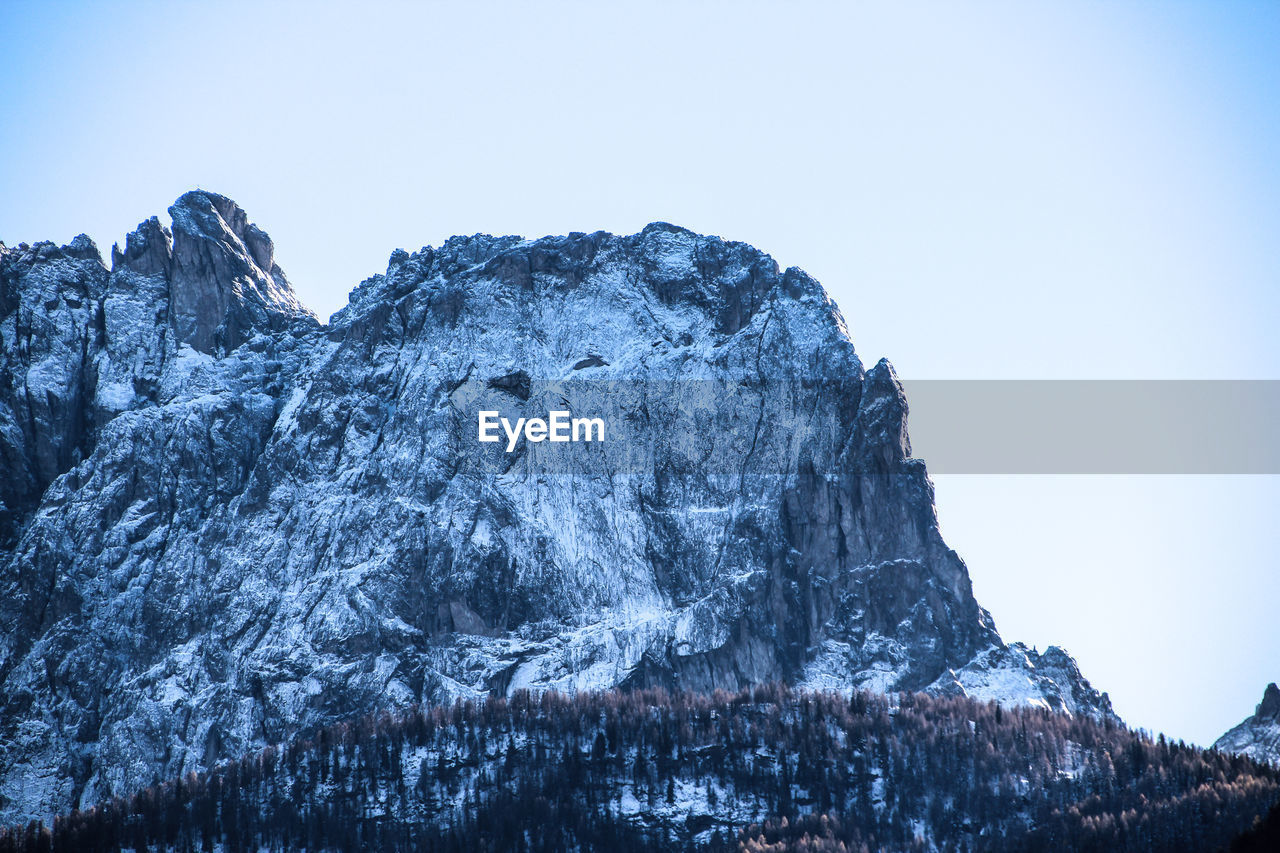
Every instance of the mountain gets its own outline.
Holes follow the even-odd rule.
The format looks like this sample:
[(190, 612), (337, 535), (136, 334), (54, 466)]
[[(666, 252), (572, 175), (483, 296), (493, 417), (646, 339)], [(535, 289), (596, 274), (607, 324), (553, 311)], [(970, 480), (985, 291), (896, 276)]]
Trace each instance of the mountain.
[(1213, 744), (1214, 748), (1230, 753), (1243, 755), (1258, 761), (1280, 767), (1280, 690), (1275, 683), (1270, 683), (1265, 690), (1262, 700), (1255, 709), (1255, 713), (1224, 734)]
[[(965, 563), (940, 538), (925, 463), (910, 456), (905, 396), (887, 361), (864, 370), (836, 307), (816, 281), (748, 246), (657, 223), (632, 236), (578, 233), (536, 240), (478, 235), (391, 257), (387, 270), (364, 281), (325, 326), (301, 305), (275, 259), (271, 240), (228, 198), (197, 190), (170, 207), (171, 228), (149, 218), (112, 251), (108, 269), (89, 238), (0, 249), (0, 572), (0, 822), (39, 817), (132, 791), (371, 710), (549, 689), (736, 689), (775, 681), (821, 689), (932, 692), (1113, 720), (1109, 699), (1092, 688), (1065, 651), (1006, 644), (974, 597)], [(602, 442), (477, 441), (480, 411), (530, 418), (561, 410), (602, 419)]]

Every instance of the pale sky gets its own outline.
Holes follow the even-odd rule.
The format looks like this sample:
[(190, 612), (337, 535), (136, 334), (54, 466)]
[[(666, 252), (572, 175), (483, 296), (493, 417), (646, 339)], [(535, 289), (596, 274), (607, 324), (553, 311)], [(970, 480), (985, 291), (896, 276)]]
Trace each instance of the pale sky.
[[(1280, 378), (1280, 3), (481, 4), (361, 3), (343, 7), (318, 4), (6, 3), (0, 34), (0, 238), (10, 244), (90, 233), (102, 249), (197, 185), (231, 196), (276, 240), (277, 256), (304, 301), (327, 317), (362, 278), (383, 270), (392, 249), (438, 245), (454, 233), (634, 232), (656, 219), (750, 243), (820, 279), (841, 306), (865, 363), (887, 355), (906, 378)], [(1130, 724), (1205, 743), (1251, 712), (1267, 681), (1280, 679), (1278, 483), (1274, 477), (936, 477), (941, 525), (1006, 639), (1065, 646)]]

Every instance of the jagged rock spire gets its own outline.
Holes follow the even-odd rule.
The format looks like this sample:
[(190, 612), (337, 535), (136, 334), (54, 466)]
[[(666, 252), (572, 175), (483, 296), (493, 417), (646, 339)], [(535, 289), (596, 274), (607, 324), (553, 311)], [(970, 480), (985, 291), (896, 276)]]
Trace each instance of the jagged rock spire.
[(179, 340), (203, 352), (235, 348), (256, 330), (282, 330), (294, 319), (315, 317), (299, 301), (279, 265), (274, 261), (274, 247), (269, 235), (248, 220), (246, 213), (232, 200), (212, 192), (200, 190), (185, 193), (168, 209), (173, 221), (173, 244), (169, 272), (171, 280), (171, 319)]
[(1271, 682), (1265, 690), (1263, 699), (1256, 709), (1255, 716), (1260, 719), (1280, 719), (1280, 690), (1275, 682)]

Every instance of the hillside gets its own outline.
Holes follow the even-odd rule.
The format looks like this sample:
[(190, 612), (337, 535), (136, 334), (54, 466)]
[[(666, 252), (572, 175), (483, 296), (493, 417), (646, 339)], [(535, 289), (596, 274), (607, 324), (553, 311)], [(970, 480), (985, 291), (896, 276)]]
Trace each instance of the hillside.
[(0, 837), (0, 852), (52, 849), (391, 850), (724, 850), (1214, 850), (1229, 843), (1280, 797), (1280, 770), (1250, 760), (1145, 736), (1109, 721), (952, 697), (855, 692), (851, 697), (769, 686), (732, 693), (670, 693), (661, 689), (564, 695), (548, 692), (368, 716), (200, 773), (193, 773), (58, 819), (50, 833), (35, 826)]

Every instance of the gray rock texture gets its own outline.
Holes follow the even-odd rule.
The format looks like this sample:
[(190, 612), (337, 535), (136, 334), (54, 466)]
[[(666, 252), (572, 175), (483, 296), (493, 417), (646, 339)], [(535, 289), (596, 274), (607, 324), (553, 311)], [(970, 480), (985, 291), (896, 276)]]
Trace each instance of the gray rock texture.
[[(0, 251), (0, 714), (0, 820), (15, 821), (102, 799), (373, 708), (530, 688), (572, 690), (658, 684), (681, 688), (737, 687), (776, 679), (830, 689), (927, 690), (1107, 717), (1113, 711), (1064, 652), (1006, 645), (973, 595), (965, 563), (940, 539), (925, 464), (909, 455), (906, 399), (887, 361), (864, 370), (835, 305), (812, 278), (747, 246), (657, 223), (632, 236), (580, 233), (537, 240), (479, 235), (392, 257), (386, 272), (364, 281), (326, 327), (302, 307), (274, 259), (270, 239), (228, 198), (194, 191), (171, 207), (172, 231), (151, 218), (130, 234), (108, 270), (87, 238)], [(605, 418), (611, 437), (593, 444), (477, 443), (476, 416), (484, 408), (515, 418), (561, 409)]]

